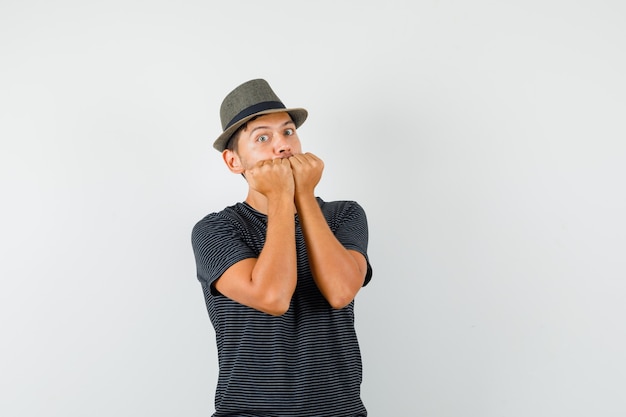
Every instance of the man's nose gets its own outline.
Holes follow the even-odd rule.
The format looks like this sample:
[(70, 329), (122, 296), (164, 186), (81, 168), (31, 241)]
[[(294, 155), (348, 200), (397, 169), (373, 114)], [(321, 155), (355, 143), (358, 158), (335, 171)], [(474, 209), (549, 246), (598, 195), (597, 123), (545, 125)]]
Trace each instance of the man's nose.
[(279, 135), (279, 139), (277, 145), (277, 152), (279, 153), (283, 153), (291, 151), (291, 146), (289, 142), (284, 135)]

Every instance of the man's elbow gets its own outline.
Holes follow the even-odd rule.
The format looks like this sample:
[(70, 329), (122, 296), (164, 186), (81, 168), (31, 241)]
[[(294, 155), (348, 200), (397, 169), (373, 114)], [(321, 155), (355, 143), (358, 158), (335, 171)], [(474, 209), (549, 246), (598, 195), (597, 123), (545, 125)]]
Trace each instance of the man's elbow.
[(333, 309), (341, 309), (349, 305), (355, 298), (357, 294), (362, 286), (362, 282), (361, 284), (356, 277), (352, 283), (344, 283), (344, 285), (338, 286), (333, 289), (329, 289), (325, 291), (324, 295), (327, 301)]
[(262, 311), (273, 316), (281, 316), (285, 314), (289, 309), (289, 304), (284, 305), (286, 304), (282, 303), (284, 304), (279, 304), (267, 305), (262, 308)]
[(343, 308), (349, 305), (353, 301), (356, 294), (350, 293), (345, 293), (347, 294), (336, 295), (326, 298), (331, 307), (338, 310)]
[(286, 295), (270, 294), (266, 294), (262, 302), (258, 307), (258, 309), (264, 312), (273, 316), (282, 316), (289, 310), (291, 302), (291, 298), (292, 294)]

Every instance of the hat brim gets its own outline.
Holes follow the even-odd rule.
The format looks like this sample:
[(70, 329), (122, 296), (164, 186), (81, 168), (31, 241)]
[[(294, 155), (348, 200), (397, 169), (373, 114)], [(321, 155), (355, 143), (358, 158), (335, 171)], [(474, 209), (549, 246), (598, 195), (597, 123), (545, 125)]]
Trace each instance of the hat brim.
[(268, 114), (285, 112), (289, 114), (295, 125), (298, 129), (304, 122), (309, 114), (305, 108), (278, 108), (276, 109), (270, 109), (258, 112), (243, 118), (226, 129), (213, 143), (213, 147), (220, 152), (224, 151), (228, 142), (232, 136), (240, 127), (251, 119), (263, 115)]

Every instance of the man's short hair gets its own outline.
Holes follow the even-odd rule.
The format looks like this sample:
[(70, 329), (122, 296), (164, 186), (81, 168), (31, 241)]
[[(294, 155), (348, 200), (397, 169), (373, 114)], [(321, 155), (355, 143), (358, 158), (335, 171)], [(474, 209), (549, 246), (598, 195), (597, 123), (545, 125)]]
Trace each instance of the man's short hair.
[(225, 148), (234, 152), (238, 152), (238, 141), (242, 131), (246, 129), (247, 129), (247, 127), (248, 123), (258, 118), (260, 116), (257, 116), (252, 118), (242, 125), (236, 130), (228, 141)]

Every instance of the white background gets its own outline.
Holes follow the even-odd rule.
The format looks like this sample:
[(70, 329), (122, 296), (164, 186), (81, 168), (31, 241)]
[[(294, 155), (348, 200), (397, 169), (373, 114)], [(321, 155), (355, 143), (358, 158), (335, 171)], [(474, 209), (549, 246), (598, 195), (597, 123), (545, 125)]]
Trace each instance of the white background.
[(220, 132), (219, 105), (225, 94), (248, 78), (266, 78), (286, 105), (307, 107), (311, 115), (299, 131), (305, 150), (318, 154), (327, 164), (318, 194), (325, 199), (355, 199), (368, 213), (373, 281), (357, 296), (357, 323), (364, 361), (363, 397), (371, 416), (493, 417), (542, 416), (626, 416), (626, 282), (625, 162), (626, 158), (626, 8), (621, 1), (312, 1), (0, 1), (0, 276), (0, 416), (207, 416), (212, 413), (217, 361), (214, 336), (196, 277), (190, 241), (191, 228), (203, 215), (245, 198), (245, 181), (229, 173), (210, 144)]

